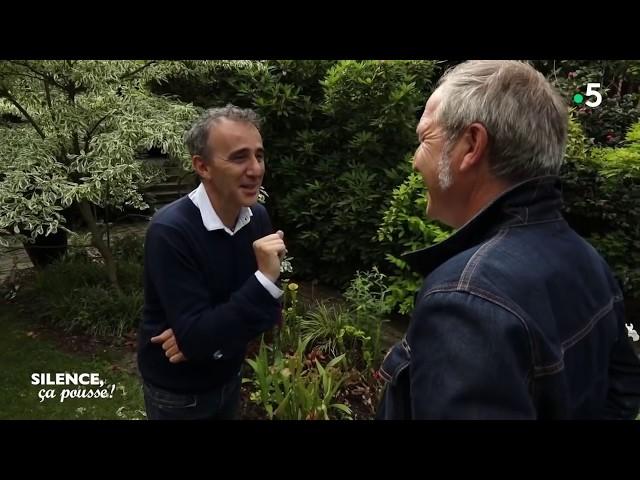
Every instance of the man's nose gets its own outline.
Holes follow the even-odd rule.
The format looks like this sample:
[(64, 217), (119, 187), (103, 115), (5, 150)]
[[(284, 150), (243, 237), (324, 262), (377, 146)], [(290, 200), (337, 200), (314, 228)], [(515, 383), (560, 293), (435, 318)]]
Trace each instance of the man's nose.
[(264, 162), (259, 160), (257, 156), (253, 155), (250, 163), (247, 170), (247, 174), (252, 175), (260, 175), (263, 173), (264, 169)]

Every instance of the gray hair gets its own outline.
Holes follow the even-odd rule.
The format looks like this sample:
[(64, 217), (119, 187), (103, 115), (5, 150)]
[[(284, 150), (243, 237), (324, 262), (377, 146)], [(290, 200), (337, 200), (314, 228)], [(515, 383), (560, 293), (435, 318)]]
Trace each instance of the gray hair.
[(489, 134), (489, 159), (492, 172), (497, 177), (512, 182), (516, 182), (542, 175), (558, 173), (563, 162), (567, 138), (568, 120), (568, 107), (558, 93), (540, 72), (527, 63), (516, 61), (504, 61), (494, 60), (484, 61), (472, 60), (458, 65), (444, 74), (438, 84), (443, 96), (433, 118), (443, 127), (449, 144), (453, 144), (470, 124), (477, 122), (483, 124)]
[(191, 127), (186, 133), (184, 137), (184, 141), (191, 156), (198, 155), (208, 159), (213, 152), (208, 151), (208, 140), (210, 127), (214, 125), (224, 118), (229, 120), (248, 123), (253, 125), (260, 131), (261, 124), (260, 119), (257, 113), (250, 109), (243, 109), (228, 103), (225, 107), (219, 108), (212, 108), (208, 109), (199, 116)]

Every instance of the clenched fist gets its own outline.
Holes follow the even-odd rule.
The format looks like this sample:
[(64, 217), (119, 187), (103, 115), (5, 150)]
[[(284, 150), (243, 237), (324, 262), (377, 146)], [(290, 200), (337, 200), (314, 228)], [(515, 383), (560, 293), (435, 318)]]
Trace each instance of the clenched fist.
[(257, 240), (253, 244), (254, 251), (256, 256), (258, 270), (274, 283), (280, 275), (280, 264), (282, 259), (286, 253), (286, 248), (283, 240), (284, 234), (280, 229), (274, 234), (268, 235)]

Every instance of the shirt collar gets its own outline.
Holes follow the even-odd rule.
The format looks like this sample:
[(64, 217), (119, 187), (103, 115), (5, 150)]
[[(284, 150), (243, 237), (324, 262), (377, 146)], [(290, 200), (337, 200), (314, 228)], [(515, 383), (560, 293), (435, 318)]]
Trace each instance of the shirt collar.
[(230, 235), (233, 235), (250, 222), (251, 217), (253, 214), (251, 208), (247, 207), (242, 207), (238, 216), (238, 219), (233, 231), (226, 227), (223, 223), (213, 207), (202, 182), (196, 189), (189, 193), (189, 197), (194, 204), (199, 210), (204, 227), (209, 231), (222, 229)]

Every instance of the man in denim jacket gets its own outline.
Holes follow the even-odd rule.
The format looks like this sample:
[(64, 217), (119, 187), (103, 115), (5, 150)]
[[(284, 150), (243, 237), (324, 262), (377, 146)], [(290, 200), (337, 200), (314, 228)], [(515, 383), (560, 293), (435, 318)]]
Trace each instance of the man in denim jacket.
[(607, 264), (596, 251), (570, 228), (560, 213), (562, 202), (558, 178), (567, 139), (568, 109), (552, 86), (529, 64), (513, 61), (468, 61), (447, 72), (428, 101), (417, 129), (419, 144), (413, 166), (421, 174), (428, 192), (427, 215), (457, 229), (456, 233), (438, 245), (406, 255), (407, 262), (425, 277), (406, 337), (388, 353), (380, 372), (388, 383), (377, 417), (387, 419), (552, 419), (602, 418), (633, 419), (640, 405), (640, 364), (625, 325), (622, 293)]

